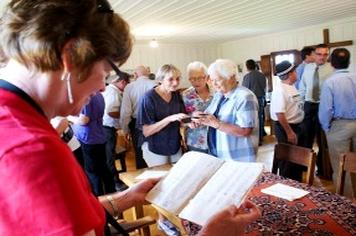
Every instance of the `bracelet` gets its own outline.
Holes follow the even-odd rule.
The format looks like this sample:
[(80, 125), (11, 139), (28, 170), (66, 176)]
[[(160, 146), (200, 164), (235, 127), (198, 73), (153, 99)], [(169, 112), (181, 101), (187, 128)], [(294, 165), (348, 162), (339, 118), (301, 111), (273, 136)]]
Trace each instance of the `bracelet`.
[(116, 205), (114, 200), (112, 196), (110, 195), (106, 195), (106, 198), (111, 206), (113, 210), (113, 216), (116, 217), (118, 215), (119, 211), (117, 205)]

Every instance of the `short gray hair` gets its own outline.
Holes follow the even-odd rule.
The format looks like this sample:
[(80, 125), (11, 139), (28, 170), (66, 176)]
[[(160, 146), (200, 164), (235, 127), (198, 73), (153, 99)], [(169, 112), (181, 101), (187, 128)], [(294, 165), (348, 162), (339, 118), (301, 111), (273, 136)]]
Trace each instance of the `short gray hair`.
[(230, 79), (231, 77), (235, 77), (236, 81), (238, 78), (238, 73), (236, 64), (232, 61), (228, 59), (218, 59), (210, 65), (208, 69), (208, 74), (210, 75), (214, 73), (215, 73), (224, 78), (225, 79)]
[(205, 64), (199, 61), (196, 61), (189, 63), (187, 67), (187, 73), (189, 74), (190, 71), (198, 71), (202, 70), (205, 75), (209, 75), (208, 74), (207, 68)]

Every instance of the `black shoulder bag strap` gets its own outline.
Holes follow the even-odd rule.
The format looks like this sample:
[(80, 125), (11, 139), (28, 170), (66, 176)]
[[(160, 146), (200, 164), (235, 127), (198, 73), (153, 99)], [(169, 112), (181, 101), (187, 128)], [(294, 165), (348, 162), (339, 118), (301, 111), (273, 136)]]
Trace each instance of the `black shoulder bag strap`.
[(106, 219), (105, 232), (105, 236), (111, 236), (110, 228), (109, 228), (108, 224), (110, 224), (118, 233), (118, 235), (125, 236), (129, 236), (129, 235), (122, 227), (114, 218), (105, 208)]

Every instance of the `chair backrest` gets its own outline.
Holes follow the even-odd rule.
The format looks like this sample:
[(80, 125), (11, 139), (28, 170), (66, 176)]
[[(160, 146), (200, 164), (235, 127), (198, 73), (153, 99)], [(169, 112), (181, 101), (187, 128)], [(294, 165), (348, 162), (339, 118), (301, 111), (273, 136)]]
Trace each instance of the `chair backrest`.
[[(283, 143), (279, 143), (275, 145), (274, 156), (274, 158), (287, 161), (307, 167), (307, 174), (306, 183), (310, 185), (313, 185), (315, 167), (316, 161), (316, 157), (315, 153), (312, 149)], [(271, 170), (274, 174), (277, 170)]]
[(347, 152), (349, 153), (341, 154), (340, 159), (339, 166), (339, 170), (337, 184), (337, 193), (342, 195), (344, 191), (345, 180), (346, 172), (355, 173), (356, 173), (356, 153), (351, 152)]

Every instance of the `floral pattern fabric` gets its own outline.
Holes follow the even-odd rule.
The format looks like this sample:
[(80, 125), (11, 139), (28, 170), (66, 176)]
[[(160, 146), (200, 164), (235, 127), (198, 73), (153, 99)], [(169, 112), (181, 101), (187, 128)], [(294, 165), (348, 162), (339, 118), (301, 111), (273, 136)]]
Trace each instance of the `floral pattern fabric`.
[[(203, 112), (207, 108), (211, 101), (213, 96), (213, 92), (209, 89), (210, 93), (210, 96), (205, 101), (199, 96), (194, 87), (190, 87), (182, 92), (182, 96), (185, 107), (185, 109), (188, 115), (192, 115), (193, 112), (197, 111), (201, 111)], [(192, 146), (192, 147), (204, 150), (208, 150), (207, 137), (207, 132), (208, 128), (205, 126), (194, 129), (187, 128), (187, 132), (186, 141), (188, 146)]]

